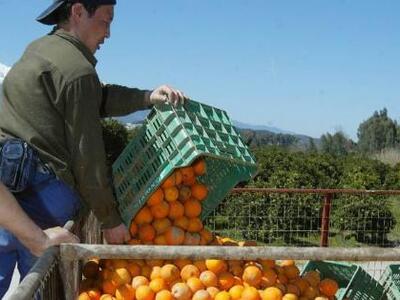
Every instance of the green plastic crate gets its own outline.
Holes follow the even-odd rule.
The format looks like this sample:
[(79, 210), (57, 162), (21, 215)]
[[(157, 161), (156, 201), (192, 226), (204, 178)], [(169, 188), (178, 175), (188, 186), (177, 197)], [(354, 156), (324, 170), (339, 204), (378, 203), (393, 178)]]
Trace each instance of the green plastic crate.
[(363, 300), (378, 300), (385, 299), (383, 286), (380, 284), (359, 266), (347, 263), (343, 263), (330, 261), (309, 261), (304, 267), (301, 273), (302, 275), (309, 271), (314, 270), (320, 272), (321, 279), (328, 278), (334, 279), (339, 284), (339, 289), (336, 294), (338, 300), (348, 299)]
[(155, 106), (149, 114), (138, 134), (127, 146), (113, 165), (113, 182), (119, 209), (124, 223), (128, 225), (133, 217), (146, 202), (148, 198), (175, 169), (189, 165), (200, 156), (205, 158), (207, 171), (205, 175), (198, 177), (199, 181), (207, 185), (209, 192), (207, 198), (202, 201), (203, 208), (201, 217), (204, 219), (219, 203), (234, 186), (240, 182), (249, 180), (256, 174), (257, 170), (255, 160), (225, 111), (191, 100), (187, 100), (184, 106), (174, 107), (168, 104)]
[(385, 294), (386, 292), (387, 299), (393, 300), (396, 299), (400, 299), (400, 265), (398, 264), (392, 264), (388, 266), (387, 266), (379, 281), (380, 283), (384, 288)]

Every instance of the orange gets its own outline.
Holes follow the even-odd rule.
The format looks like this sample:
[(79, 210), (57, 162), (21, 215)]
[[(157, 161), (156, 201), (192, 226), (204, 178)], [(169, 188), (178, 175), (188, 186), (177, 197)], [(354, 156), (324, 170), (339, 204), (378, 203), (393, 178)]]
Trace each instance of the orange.
[(207, 291), (203, 289), (196, 291), (192, 297), (192, 300), (210, 300), (212, 299), (211, 296), (208, 291)]
[(338, 283), (331, 279), (327, 278), (325, 279), (324, 279), (320, 282), (319, 287), (320, 292), (326, 296), (330, 297), (335, 295), (339, 288)]
[(208, 193), (208, 187), (201, 183), (195, 183), (195, 184), (191, 186), (191, 193), (192, 197), (193, 197), (200, 201), (204, 200), (207, 197)]
[[(246, 288), (245, 286), (242, 292), (242, 300), (258, 300), (261, 298), (259, 293), (257, 289), (256, 288), (251, 286), (247, 286)], [(266, 299), (268, 299), (267, 297)]]
[(242, 293), (244, 289), (245, 288), (241, 285), (234, 285), (229, 289), (229, 293), (231, 297), (232, 300), (240, 300), (241, 298)]
[(156, 293), (167, 288), (167, 285), (164, 279), (162, 278), (153, 278), (149, 284), (149, 287)]
[(216, 300), (230, 300), (231, 298), (229, 292), (225, 291), (221, 291), (217, 293), (214, 298)]
[(149, 286), (145, 285), (141, 285), (136, 289), (135, 296), (136, 300), (152, 300), (155, 298), (155, 294), (154, 292)]
[(114, 269), (121, 268), (127, 268), (128, 265), (128, 261), (123, 259), (112, 259), (111, 261)]
[(200, 235), (198, 233), (194, 233), (186, 232), (185, 234), (185, 238), (183, 244), (186, 245), (199, 245), (200, 243)]
[(161, 278), (163, 278), (167, 284), (175, 281), (176, 280), (180, 277), (180, 270), (175, 265), (171, 264), (165, 264), (165, 265), (161, 267), (160, 274)]
[(129, 272), (126, 268), (118, 268), (114, 270), (111, 279), (112, 283), (114, 283), (114, 285), (118, 287), (118, 286), (126, 284), (131, 282), (131, 276)]
[(278, 276), (274, 270), (275, 269), (268, 269), (263, 272), (263, 275), (260, 283), (261, 287), (265, 288), (270, 287), (276, 284), (277, 282)]
[(227, 268), (227, 264), (224, 260), (212, 259), (206, 259), (205, 262), (207, 269), (211, 271), (215, 274), (218, 274), (222, 272), (227, 271), (228, 267)]
[(175, 202), (170, 202), (169, 207), (169, 211), (168, 218), (171, 218), (169, 219), (174, 220), (184, 216), (185, 210), (183, 204), (179, 201), (173, 201)]
[(193, 218), (189, 218), (189, 223), (187, 229), (187, 231), (192, 232), (200, 232), (203, 228), (203, 224), (201, 220), (197, 217)]
[(207, 268), (204, 260), (195, 260), (197, 261), (193, 261), (193, 265), (194, 265), (199, 269), (200, 273), (206, 270), (207, 270)]
[(100, 298), (100, 300), (113, 300), (117, 298), (113, 297), (111, 294), (103, 294)]
[(98, 262), (94, 260), (89, 260), (83, 267), (82, 274), (83, 274), (85, 278), (96, 278), (99, 273), (100, 269), (99, 268), (99, 264)]
[(147, 265), (153, 267), (157, 266), (161, 267), (164, 263), (164, 260), (162, 259), (148, 259), (145, 261)]
[(298, 296), (300, 295), (300, 289), (295, 285), (291, 283), (290, 283), (286, 285), (286, 293), (290, 293), (294, 294)]
[(171, 289), (171, 293), (176, 300), (189, 300), (191, 299), (192, 293), (189, 287), (186, 283), (179, 282), (175, 284), (174, 284)]
[(138, 239), (130, 239), (130, 240), (126, 242), (126, 244), (131, 245), (139, 245), (143, 243)]
[(250, 266), (245, 267), (242, 277), (243, 281), (252, 286), (253, 286), (257, 287), (260, 283), (263, 275), (260, 269), (256, 266), (254, 266), (250, 265)]
[(168, 290), (162, 290), (158, 292), (157, 291), (155, 298), (155, 300), (174, 300), (174, 299), (170, 291)]
[(209, 294), (210, 294), (211, 298), (212, 299), (216, 298), (215, 297), (220, 291), (219, 289), (213, 286), (209, 287), (206, 288), (208, 289), (206, 289)]
[(292, 293), (288, 293), (286, 294), (280, 299), (285, 300), (298, 300), (299, 298), (298, 296)]
[(309, 284), (304, 278), (299, 278), (293, 281), (294, 286), (295, 285), (299, 288), (300, 292), (300, 295), (305, 293), (305, 292), (310, 285)]
[(243, 273), (243, 269), (241, 265), (233, 265), (229, 267), (229, 271), (235, 276), (237, 276), (241, 277)]
[(294, 279), (298, 277), (299, 277), (300, 272), (297, 266), (293, 265), (283, 266), (284, 273), (289, 280)]
[(320, 273), (319, 273), (316, 271), (307, 271), (303, 277), (303, 278), (307, 280), (307, 281), (311, 286), (316, 287), (319, 285), (321, 279), (320, 278)]
[(199, 232), (199, 233), (201, 237), (201, 239), (205, 241), (205, 244), (209, 244), (213, 239), (213, 234), (208, 229), (204, 228)]
[(200, 272), (198, 268), (194, 265), (192, 264), (188, 264), (181, 268), (180, 277), (185, 281), (192, 277), (198, 277), (200, 276)]
[(169, 204), (165, 201), (162, 201), (158, 204), (156, 204), (150, 207), (151, 212), (154, 218), (157, 219), (161, 219), (167, 217), (169, 213), (170, 209), (170, 208)]
[(141, 275), (133, 277), (132, 282), (131, 284), (133, 288), (137, 289), (140, 286), (144, 285), (148, 285), (149, 284), (149, 280), (144, 276)]
[(258, 261), (260, 265), (261, 265), (264, 270), (264, 271), (268, 269), (274, 268), (275, 266), (275, 262), (274, 260), (270, 260), (266, 259), (267, 260), (260, 260)]
[(137, 224), (135, 222), (131, 222), (129, 229), (129, 230), (131, 237), (133, 237), (137, 234), (138, 228)]
[(103, 293), (107, 294), (114, 295), (117, 287), (111, 280), (104, 280), (102, 284), (102, 289)]
[(156, 205), (162, 202), (164, 198), (164, 193), (162, 189), (160, 188), (158, 188), (149, 198), (147, 202), (147, 205), (151, 206)]
[(151, 241), (155, 238), (156, 232), (152, 225), (150, 224), (144, 224), (138, 227), (140, 228), (138, 229), (139, 233), (139, 238), (142, 242), (146, 242)]
[(134, 218), (134, 222), (139, 225), (143, 224), (150, 223), (152, 222), (153, 218), (151, 211), (148, 206), (143, 206), (145, 207), (141, 208)]
[(180, 217), (174, 220), (173, 225), (178, 227), (184, 230), (188, 230), (187, 229), (189, 226), (189, 219), (185, 216), (181, 216), (183, 217)]
[(165, 233), (165, 237), (168, 245), (181, 245), (183, 242), (185, 238), (185, 236), (184, 232), (181, 228), (174, 226), (170, 226)]
[(218, 277), (218, 281), (219, 287), (221, 290), (228, 290), (234, 285), (235, 281), (234, 276), (230, 273), (226, 271), (219, 273)]
[(179, 201), (184, 202), (190, 198), (191, 196), (191, 188), (187, 186), (181, 186), (179, 189), (179, 198), (178, 196)]
[(140, 275), (141, 271), (141, 267), (135, 262), (130, 261), (129, 263), (128, 261), (127, 269), (129, 272), (132, 278), (136, 276)]
[(314, 299), (318, 294), (318, 289), (312, 286), (309, 286), (303, 294), (304, 297), (307, 297), (307, 299)]
[(182, 182), (184, 185), (188, 185), (188, 183), (191, 183), (195, 178), (195, 174), (193, 168), (190, 166), (186, 167), (184, 167), (180, 169), (182, 176)]
[(262, 293), (262, 299), (265, 300), (281, 300), (283, 296), (283, 294), (282, 292), (279, 288), (275, 287), (267, 287)]
[(175, 175), (175, 185), (178, 186), (182, 183), (182, 174), (180, 169), (176, 169), (174, 173)]
[(142, 266), (141, 269), (142, 267), (141, 271), (141, 275), (147, 277), (145, 278), (150, 278), (152, 270), (152, 267), (151, 267), (146, 264), (147, 265)]
[(206, 164), (204, 159), (202, 158), (201, 158), (197, 160), (192, 164), (193, 171), (194, 169), (195, 176), (200, 176), (205, 174), (206, 172)]
[(150, 274), (150, 280), (152, 280), (156, 278), (161, 278), (160, 272), (161, 270), (161, 266), (153, 266)]
[(185, 259), (181, 258), (182, 259), (177, 259), (173, 260), (173, 264), (175, 265), (181, 270), (187, 265), (193, 264), (191, 263), (193, 262), (189, 259)]
[(86, 293), (88, 292), (83, 292), (79, 294), (78, 299), (79, 300), (91, 300), (90, 296)]
[(160, 219), (155, 219), (152, 224), (155, 230), (157, 235), (159, 235), (165, 233), (166, 230), (172, 225), (171, 221), (167, 218), (162, 218)]
[(190, 199), (184, 202), (184, 214), (189, 218), (193, 218), (197, 217), (201, 214), (202, 208), (202, 207), (199, 201), (194, 199)]
[(129, 284), (124, 284), (126, 285), (122, 285), (116, 289), (115, 295), (117, 300), (133, 300), (135, 297), (135, 289)]
[(164, 197), (166, 201), (171, 202), (176, 201), (178, 199), (179, 195), (179, 191), (176, 186), (174, 186), (164, 189)]
[(293, 260), (282, 260), (279, 265), (283, 267), (286, 266), (291, 266), (295, 265), (295, 261)]
[(208, 270), (201, 272), (199, 278), (204, 285), (204, 286), (209, 287), (214, 287), (218, 286), (218, 279), (217, 275), (213, 272), (209, 270)]
[(88, 290), (87, 293), (91, 300), (99, 300), (101, 296), (101, 293), (99, 289), (95, 288)]
[[(162, 184), (161, 186), (164, 190), (168, 188), (172, 187), (176, 185), (176, 177), (175, 173), (172, 173)], [(165, 197), (165, 194), (164, 195)]]
[(201, 281), (198, 277), (191, 277), (187, 279), (186, 283), (189, 287), (192, 292), (193, 293), (194, 293), (199, 290), (204, 289), (205, 287)]

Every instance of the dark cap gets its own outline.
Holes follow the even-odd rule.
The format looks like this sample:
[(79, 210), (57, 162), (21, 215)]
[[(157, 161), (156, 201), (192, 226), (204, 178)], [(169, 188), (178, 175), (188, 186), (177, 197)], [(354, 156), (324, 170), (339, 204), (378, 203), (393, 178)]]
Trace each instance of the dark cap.
[(114, 5), (116, 4), (116, 0), (80, 0), (53, 0), (53, 3), (35, 19), (42, 24), (48, 25), (52, 25), (56, 24), (57, 20), (56, 19), (56, 13), (59, 8), (65, 3), (70, 2), (79, 2), (87, 4), (108, 5)]

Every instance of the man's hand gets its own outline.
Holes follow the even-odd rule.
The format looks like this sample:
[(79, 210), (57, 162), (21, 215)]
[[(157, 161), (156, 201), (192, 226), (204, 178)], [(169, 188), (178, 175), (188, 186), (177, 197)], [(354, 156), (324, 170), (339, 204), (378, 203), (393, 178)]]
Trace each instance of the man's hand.
[(122, 244), (125, 242), (130, 240), (130, 235), (128, 230), (124, 224), (121, 224), (113, 228), (107, 229), (103, 229), (104, 237), (107, 243), (110, 244)]
[(49, 247), (58, 245), (62, 243), (79, 243), (79, 238), (72, 233), (66, 229), (61, 227), (53, 227), (43, 231), (43, 240), (36, 240), (33, 242), (28, 241), (28, 247), (34, 256), (41, 256), (45, 251)]
[(155, 105), (157, 104), (170, 103), (175, 106), (176, 106), (180, 104), (184, 104), (186, 97), (182, 92), (167, 85), (163, 85), (148, 93), (147, 97), (148, 97), (147, 101), (151, 104)]

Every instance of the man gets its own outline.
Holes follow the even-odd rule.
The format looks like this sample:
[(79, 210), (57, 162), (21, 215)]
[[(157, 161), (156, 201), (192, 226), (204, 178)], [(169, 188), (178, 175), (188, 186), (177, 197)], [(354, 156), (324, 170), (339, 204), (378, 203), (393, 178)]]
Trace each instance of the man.
[[(3, 106), (0, 113), (0, 128), (3, 141), (12, 138), (17, 138), (25, 141), (38, 152), (39, 160), (38, 167), (26, 192), (15, 194), (20, 205), (33, 221), (43, 229), (62, 225), (77, 214), (81, 206), (80, 198), (90, 207), (102, 224), (103, 233), (107, 242), (119, 244), (129, 239), (129, 233), (119, 216), (107, 173), (100, 118), (128, 114), (137, 110), (146, 109), (155, 104), (168, 101), (175, 105), (182, 104), (185, 98), (181, 92), (164, 85), (152, 91), (130, 88), (114, 85), (101, 85), (95, 69), (96, 61), (94, 54), (110, 35), (110, 27), (113, 19), (115, 0), (57, 0), (37, 18), (39, 22), (49, 25), (57, 25), (50, 34), (31, 43), (21, 58), (8, 73), (3, 84)], [(0, 228), (0, 299), (9, 285), (13, 267), (17, 261), (22, 279), (34, 262), (34, 258), (27, 250), (16, 245), (14, 237), (6, 230)]]

